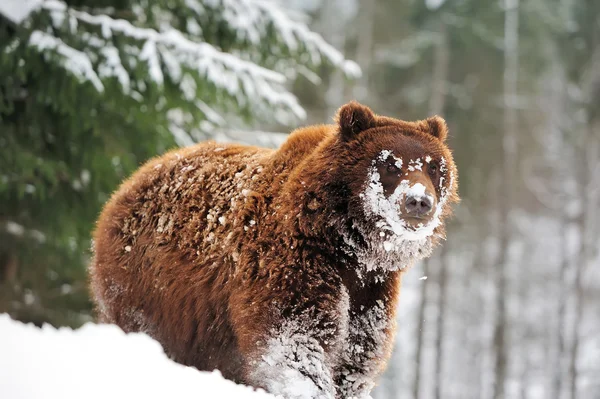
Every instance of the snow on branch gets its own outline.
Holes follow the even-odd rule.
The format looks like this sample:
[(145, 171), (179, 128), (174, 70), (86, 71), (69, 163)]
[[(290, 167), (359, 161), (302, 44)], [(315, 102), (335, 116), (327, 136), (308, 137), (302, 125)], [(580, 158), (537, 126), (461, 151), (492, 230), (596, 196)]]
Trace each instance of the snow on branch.
[[(169, 125), (169, 130), (177, 144), (181, 146), (187, 146), (210, 137), (214, 139), (215, 130), (227, 125), (226, 119), (220, 114), (203, 101), (197, 99), (193, 101), (195, 109), (203, 115), (203, 120), (198, 123), (194, 123), (194, 118), (190, 112), (179, 108), (172, 108), (167, 111), (167, 118)], [(232, 116), (229, 119), (231, 123)]]
[(70, 72), (81, 81), (90, 81), (94, 86), (98, 92), (104, 92), (104, 87), (100, 79), (96, 73), (89, 58), (86, 54), (67, 45), (60, 39), (41, 31), (34, 31), (30, 36), (29, 45), (35, 48), (42, 53), (48, 50), (52, 50), (61, 57), (61, 63), (64, 68)]
[(4, 15), (6, 18), (14, 23), (19, 24), (29, 16), (31, 12), (37, 9), (40, 5), (43, 0), (2, 0), (0, 3), (0, 15)]
[[(167, 72), (172, 80), (179, 84), (181, 77), (181, 66), (195, 71), (217, 88), (225, 91), (243, 104), (251, 101), (262, 100), (274, 107), (288, 109), (298, 118), (305, 118), (305, 112), (295, 97), (284, 88), (287, 79), (283, 75), (232, 55), (218, 50), (210, 44), (193, 42), (187, 38), (179, 31), (172, 29), (162, 32), (153, 29), (134, 26), (131, 22), (121, 19), (114, 19), (106, 15), (94, 15), (67, 7), (64, 2), (57, 0), (47, 0), (41, 7), (49, 12), (56, 28), (61, 28), (65, 20), (68, 20), (72, 30), (77, 28), (82, 23), (99, 27), (105, 40), (109, 40), (113, 35), (122, 35), (142, 43), (142, 51), (132, 55), (147, 63), (151, 79), (158, 85), (162, 85), (164, 80), (161, 59), (167, 67)], [(54, 46), (61, 54), (74, 56), (77, 60), (67, 68), (78, 77), (83, 76), (92, 82), (98, 91), (102, 91), (102, 84), (91, 66), (91, 62), (85, 54), (66, 45), (59, 39), (40, 32), (36, 34), (33, 44), (41, 50)], [(112, 69), (124, 88), (130, 80), (123, 78), (124, 68), (113, 50), (109, 55), (111, 68), (104, 68), (101, 76), (106, 76)], [(41, 40), (43, 45), (36, 45)]]
[(321, 35), (310, 30), (305, 23), (294, 18), (292, 14), (286, 11), (280, 3), (272, 0), (185, 0), (185, 4), (198, 15), (206, 14), (206, 8), (218, 9), (226, 23), (236, 32), (239, 39), (244, 39), (256, 45), (264, 42), (268, 27), (272, 27), (290, 53), (300, 53), (302, 48), (309, 54), (312, 64), (319, 65), (322, 57), (345, 72), (350, 77), (359, 77), (361, 73), (360, 67), (354, 62), (344, 58), (343, 54), (325, 41)]

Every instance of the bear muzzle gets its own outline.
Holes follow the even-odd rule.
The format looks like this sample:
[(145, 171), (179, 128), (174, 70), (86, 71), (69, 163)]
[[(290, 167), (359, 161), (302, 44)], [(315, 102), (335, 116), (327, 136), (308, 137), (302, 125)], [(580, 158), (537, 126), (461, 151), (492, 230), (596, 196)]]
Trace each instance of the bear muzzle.
[(432, 209), (433, 205), (430, 196), (418, 196), (412, 195), (410, 196), (406, 196), (404, 205), (405, 213), (407, 216), (419, 218), (430, 213)]
[(432, 192), (433, 187), (426, 181), (420, 179), (416, 181), (413, 180), (411, 184), (400, 201), (401, 216), (408, 225), (415, 228), (426, 224), (433, 219), (434, 211), (437, 205), (436, 197)]

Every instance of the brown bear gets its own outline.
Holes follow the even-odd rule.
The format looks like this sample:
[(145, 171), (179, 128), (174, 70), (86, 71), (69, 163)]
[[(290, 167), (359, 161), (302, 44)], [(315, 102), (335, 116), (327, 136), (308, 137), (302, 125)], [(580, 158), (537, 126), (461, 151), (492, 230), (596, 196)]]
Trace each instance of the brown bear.
[(90, 268), (91, 288), (101, 321), (119, 324), (126, 331), (143, 331), (158, 340), (172, 360), (204, 370), (218, 369), (226, 378), (290, 398), (366, 398), (389, 358), (395, 330), (395, 315), (402, 272), (420, 258), (427, 257), (444, 232), (444, 220), (457, 198), (457, 171), (446, 142), (447, 130), (444, 120), (436, 116), (414, 123), (376, 115), (365, 106), (352, 101), (339, 110), (336, 124), (306, 127), (295, 131), (278, 150), (210, 142), (175, 150), (148, 162), (113, 194), (100, 216), (94, 236), (95, 256)]

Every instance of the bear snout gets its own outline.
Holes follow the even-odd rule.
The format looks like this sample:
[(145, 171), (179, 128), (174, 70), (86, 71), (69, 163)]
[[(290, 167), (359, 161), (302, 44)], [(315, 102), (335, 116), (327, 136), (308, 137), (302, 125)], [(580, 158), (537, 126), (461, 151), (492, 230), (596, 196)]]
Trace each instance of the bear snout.
[(426, 223), (432, 218), (433, 210), (437, 205), (435, 196), (431, 194), (431, 190), (424, 184), (417, 182), (410, 186), (404, 194), (403, 198), (400, 199), (401, 204), (400, 205), (402, 216), (410, 225), (412, 221), (417, 224)]
[(431, 211), (433, 206), (432, 201), (429, 196), (423, 196), (407, 195), (405, 199), (405, 208), (407, 216), (416, 217), (420, 217), (429, 214)]

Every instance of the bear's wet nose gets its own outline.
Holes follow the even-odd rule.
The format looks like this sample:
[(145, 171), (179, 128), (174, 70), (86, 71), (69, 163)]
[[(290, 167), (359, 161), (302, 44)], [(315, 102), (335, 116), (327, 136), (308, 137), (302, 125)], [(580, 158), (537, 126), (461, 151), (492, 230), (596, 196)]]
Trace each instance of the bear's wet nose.
[(408, 195), (405, 200), (405, 207), (406, 213), (410, 216), (416, 216), (416, 217), (424, 215), (430, 212), (432, 208), (432, 202), (429, 196), (424, 196)]

